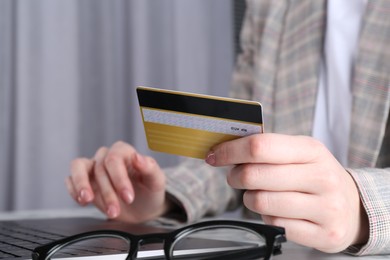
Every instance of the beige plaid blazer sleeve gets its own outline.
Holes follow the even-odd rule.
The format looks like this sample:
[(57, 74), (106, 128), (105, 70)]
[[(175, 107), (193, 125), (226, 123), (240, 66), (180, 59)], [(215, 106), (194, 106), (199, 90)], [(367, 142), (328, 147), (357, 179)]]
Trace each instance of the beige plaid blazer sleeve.
[[(233, 85), (231, 96), (239, 98), (258, 100), (264, 105), (265, 131), (296, 135), (311, 135), (318, 82), (318, 74), (325, 28), (326, 0), (301, 0), (297, 1), (281, 0), (276, 1), (266, 0), (247, 0), (247, 11), (241, 35), (242, 52), (238, 58), (236, 69), (233, 75)], [(353, 68), (352, 90), (353, 100), (348, 169), (357, 184), (363, 204), (369, 217), (370, 235), (368, 243), (358, 248), (349, 248), (349, 252), (359, 255), (368, 254), (390, 254), (390, 128), (389, 124), (390, 88), (390, 0), (375, 0), (368, 3), (362, 27), (358, 58)], [(187, 221), (193, 221), (209, 214), (218, 214), (227, 209), (235, 207), (241, 203), (240, 193), (229, 188), (223, 170), (211, 168), (200, 160), (186, 160), (178, 167), (167, 169), (167, 180), (168, 191), (186, 211)]]

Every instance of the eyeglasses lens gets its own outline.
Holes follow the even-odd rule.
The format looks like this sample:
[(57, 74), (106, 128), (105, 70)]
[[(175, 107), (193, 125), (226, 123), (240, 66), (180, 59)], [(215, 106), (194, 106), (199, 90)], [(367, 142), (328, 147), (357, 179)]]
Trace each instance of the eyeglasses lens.
[[(94, 255), (96, 256), (101, 255), (105, 255), (116, 254), (115, 259), (126, 259), (128, 250), (130, 246), (128, 242), (122, 238), (112, 237), (96, 237), (82, 240), (75, 243), (70, 244), (64, 247), (59, 250), (51, 257), (52, 259), (59, 258), (63, 258), (75, 256), (89, 256)], [(123, 256), (123, 258), (120, 257)]]
[(226, 257), (226, 259), (233, 259), (232, 257), (244, 254), (249, 250), (252, 251), (256, 250), (257, 251), (265, 252), (265, 241), (263, 237), (256, 233), (248, 229), (233, 227), (213, 227), (215, 228), (210, 228), (193, 231), (184, 235), (174, 243), (171, 254), (172, 254), (172, 259), (182, 259), (186, 255), (198, 256), (196, 259), (210, 259), (210, 257)]

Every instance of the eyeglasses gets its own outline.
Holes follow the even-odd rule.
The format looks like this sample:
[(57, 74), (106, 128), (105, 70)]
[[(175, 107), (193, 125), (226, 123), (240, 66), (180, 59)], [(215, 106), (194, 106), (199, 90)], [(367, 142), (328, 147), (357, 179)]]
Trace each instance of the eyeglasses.
[[(169, 260), (186, 259), (211, 259), (216, 260), (221, 259), (270, 259), (272, 255), (281, 254), (281, 243), (286, 242), (285, 233), (284, 229), (280, 227), (249, 222), (229, 220), (212, 220), (197, 223), (183, 227), (167, 233), (160, 233), (136, 235), (116, 230), (98, 230), (75, 235), (40, 246), (34, 249), (32, 255), (32, 260), (46, 260), (55, 257), (62, 257), (74, 255), (89, 255), (93, 251), (116, 251), (121, 248), (123, 259), (130, 260), (136, 259), (140, 247), (149, 244), (163, 243), (163, 250), (165, 258)], [(206, 249), (204, 244), (208, 244)]]

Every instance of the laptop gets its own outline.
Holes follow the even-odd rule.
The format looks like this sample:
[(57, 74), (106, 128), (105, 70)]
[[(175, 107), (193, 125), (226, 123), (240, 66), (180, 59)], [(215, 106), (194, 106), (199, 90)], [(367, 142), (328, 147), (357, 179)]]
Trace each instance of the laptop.
[[(31, 259), (32, 250), (36, 247), (68, 236), (84, 232), (96, 230), (119, 230), (134, 234), (159, 233), (170, 231), (172, 229), (142, 224), (135, 225), (121, 222), (88, 217), (73, 217), (71, 218), (67, 217), (65, 218), (27, 219), (23, 219), (0, 221), (0, 259)], [(193, 242), (198, 244), (199, 250), (192, 250), (193, 246), (189, 245), (189, 249), (184, 245), (181, 252), (186, 259), (200, 259), (198, 256), (205, 252), (214, 252), (219, 251), (234, 250), (242, 248), (243, 244), (237, 242), (222, 240), (213, 240), (200, 238)], [(73, 253), (65, 257), (61, 256), (61, 259), (124, 259), (125, 252), (121, 251), (123, 249), (104, 246), (100, 247), (98, 251), (88, 250), (87, 255), (84, 250), (82, 255), (78, 253)], [(165, 259), (161, 243), (153, 244), (142, 245), (138, 254), (138, 259)]]

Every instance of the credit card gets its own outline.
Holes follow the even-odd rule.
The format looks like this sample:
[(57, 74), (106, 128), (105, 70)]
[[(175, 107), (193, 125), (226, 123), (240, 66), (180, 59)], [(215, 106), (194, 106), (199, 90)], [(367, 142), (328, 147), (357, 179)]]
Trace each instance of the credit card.
[(222, 142), (254, 134), (263, 133), (263, 124), (262, 107), (259, 102), (207, 95), (161, 89), (139, 86), (137, 90), (138, 99), (148, 145), (151, 150), (166, 153), (195, 158), (204, 159), (211, 147)]

